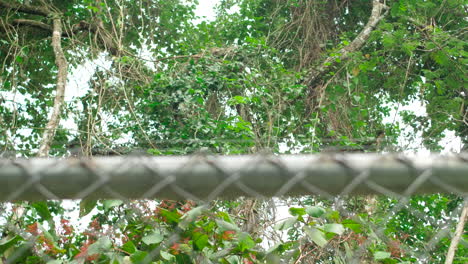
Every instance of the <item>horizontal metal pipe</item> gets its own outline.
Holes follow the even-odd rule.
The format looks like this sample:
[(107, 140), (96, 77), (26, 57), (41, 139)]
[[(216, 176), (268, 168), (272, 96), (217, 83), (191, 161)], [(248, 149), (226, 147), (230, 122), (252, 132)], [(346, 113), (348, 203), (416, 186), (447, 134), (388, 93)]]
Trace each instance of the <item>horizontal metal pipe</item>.
[(461, 155), (454, 156), (404, 157), (396, 155), (361, 154), (349, 154), (333, 155), (322, 154), (318, 155), (297, 155), (205, 156), (199, 155), (189, 156), (139, 157), (122, 156), (118, 157), (102, 157), (90, 159), (54, 159), (0, 160), (0, 201), (55, 199), (79, 199), (87, 197), (95, 199), (129, 199), (152, 198), (208, 200), (216, 198), (232, 198), (242, 196), (283, 196), (320, 195), (330, 198), (339, 195), (376, 194), (398, 197), (416, 194), (443, 193), (452, 193), (466, 197), (468, 192), (468, 160)]

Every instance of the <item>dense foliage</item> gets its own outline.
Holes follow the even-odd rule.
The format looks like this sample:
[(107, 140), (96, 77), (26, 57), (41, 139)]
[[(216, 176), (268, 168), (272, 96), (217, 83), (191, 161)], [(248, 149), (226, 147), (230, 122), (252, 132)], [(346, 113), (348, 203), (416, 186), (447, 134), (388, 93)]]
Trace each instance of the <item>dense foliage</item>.
[[(324, 151), (399, 151), (408, 149), (397, 143), (400, 135), (408, 141), (421, 136), (425, 147), (433, 151), (441, 150), (440, 140), (450, 130), (468, 146), (466, 0), (386, 1), (377, 16), (373, 17), (378, 1), (260, 0), (221, 0), (214, 19), (202, 19), (196, 16), (197, 1), (161, 0), (142, 1), (119, 0), (72, 1), (50, 0), (0, 0), (0, 145), (3, 156), (31, 157), (36, 155), (54, 103), (58, 66), (51, 36), (56, 20), (62, 24), (61, 45), (68, 63), (68, 80), (64, 105), (51, 147), (50, 156), (64, 157), (76, 154), (87, 156), (128, 154), (138, 150), (153, 155), (191, 154), (200, 151), (218, 154), (241, 154), (265, 151), (276, 153), (314, 153)], [(457, 216), (451, 213), (463, 203), (460, 198), (435, 194), (427, 197), (415, 197), (402, 206), (400, 201), (382, 197), (360, 197), (347, 199), (343, 208), (337, 208), (331, 201), (308, 197), (292, 200), (291, 217), (275, 224), (273, 231), (266, 228), (272, 218), (267, 203), (251, 200), (214, 202), (208, 206), (188, 201), (82, 201), (79, 217), (93, 216), (89, 226), (81, 230), (74, 226), (62, 204), (53, 201), (2, 205), (0, 256), (9, 263), (229, 263), (343, 263), (356, 256), (364, 263), (442, 263), (450, 241), (447, 236), (435, 241), (431, 240), (443, 227), (440, 222), (451, 223)], [(396, 122), (394, 116), (405, 104), (419, 101), (427, 114), (400, 110), (404, 122)], [(458, 247), (456, 263), (466, 263), (467, 247)], [(288, 233), (282, 237), (268, 237), (274, 230)], [(428, 216), (423, 226), (417, 223), (420, 215)], [(409, 134), (401, 133), (404, 125), (413, 127)], [(371, 210), (361, 205), (374, 199)], [(251, 223), (248, 214), (259, 210)], [(367, 27), (373, 18), (377, 26)]]

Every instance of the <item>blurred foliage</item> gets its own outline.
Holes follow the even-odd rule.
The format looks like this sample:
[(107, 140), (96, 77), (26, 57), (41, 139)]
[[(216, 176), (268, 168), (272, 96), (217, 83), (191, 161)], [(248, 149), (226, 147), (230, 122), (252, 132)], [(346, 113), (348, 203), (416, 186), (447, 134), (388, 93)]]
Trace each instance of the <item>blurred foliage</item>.
[[(441, 149), (440, 141), (447, 131), (453, 131), (466, 146), (468, 142), (467, 84), (466, 0), (387, 1), (389, 12), (372, 32), (364, 47), (342, 60), (337, 52), (351, 43), (366, 23), (372, 8), (371, 1), (241, 0), (224, 0), (219, 2), (214, 20), (202, 20), (195, 15), (197, 1), (129, 1), (125, 0), (71, 1), (48, 0), (38, 1), (0, 0), (0, 5), (30, 3), (48, 9), (62, 20), (64, 27), (62, 42), (70, 67), (66, 106), (50, 154), (59, 157), (68, 156), (77, 149), (85, 156), (127, 154), (137, 149), (153, 155), (183, 155), (202, 151), (219, 154), (240, 154), (266, 151), (274, 153), (312, 153), (324, 151), (401, 151), (406, 149), (397, 143), (403, 126), (408, 125), (413, 128), (408, 140), (422, 134), (424, 146), (434, 152)], [(431, 239), (458, 217), (452, 213), (462, 202), (459, 198), (435, 194), (430, 196), (414, 197), (407, 202), (379, 197), (349, 197), (339, 209), (333, 201), (310, 197), (293, 199), (295, 206), (288, 209), (292, 216), (274, 225), (276, 231), (285, 233), (287, 237), (266, 238), (266, 232), (249, 232), (248, 212), (237, 208), (247, 202), (217, 201), (207, 206), (197, 205), (190, 201), (82, 201), (79, 208), (65, 210), (62, 204), (50, 201), (27, 204), (4, 204), (2, 210), (0, 256), (11, 263), (170, 263), (344, 263), (354, 256), (367, 263), (442, 263), (450, 240), (445, 235), (433, 243)], [(51, 31), (18, 22), (20, 18), (51, 25), (51, 17), (28, 13), (18, 9), (0, 8), (0, 145), (2, 152), (22, 157), (34, 157), (53, 102), (56, 67), (51, 44)], [(336, 58), (334, 65), (320, 77), (320, 85), (310, 87), (304, 84), (310, 69), (318, 67), (328, 57)], [(426, 114), (410, 111), (401, 112), (403, 122), (383, 122), (402, 107), (414, 101), (420, 102)], [(78, 210), (82, 219), (91, 216), (89, 227), (77, 228), (69, 215)], [(467, 248), (460, 245), (455, 263), (466, 263)], [(94, 30), (73, 30), (80, 25), (95, 26)], [(266, 212), (255, 225), (274, 217)], [(265, 242), (277, 241), (276, 245), (266, 249)]]

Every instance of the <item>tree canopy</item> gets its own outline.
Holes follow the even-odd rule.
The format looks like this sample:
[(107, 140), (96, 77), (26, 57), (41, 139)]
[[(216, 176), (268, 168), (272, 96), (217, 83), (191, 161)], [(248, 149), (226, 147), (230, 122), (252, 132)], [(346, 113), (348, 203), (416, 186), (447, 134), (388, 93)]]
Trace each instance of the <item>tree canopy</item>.
[[(205, 147), (217, 153), (243, 153), (265, 148), (279, 151), (279, 143), (289, 143), (288, 151), (297, 147), (303, 151), (316, 152), (332, 143), (353, 144), (361, 139), (377, 137), (383, 131), (392, 146), (401, 126), (382, 122), (384, 116), (389, 115), (391, 108), (415, 100), (422, 101), (428, 114), (424, 116), (409, 112), (404, 113), (406, 123), (423, 132), (424, 143), (431, 149), (436, 149), (446, 130), (454, 131), (463, 141), (467, 141), (465, 71), (466, 53), (464, 8), (461, 1), (390, 1), (384, 5), (369, 1), (285, 1), (220, 1), (216, 19), (196, 24), (196, 1), (38, 1), (30, 4), (14, 1), (1, 1), (2, 29), (1, 33), (2, 81), (2, 148), (6, 151), (15, 151), (26, 156), (34, 155), (50, 115), (57, 80), (63, 73), (71, 85), (70, 73), (84, 63), (91, 62), (91, 78), (68, 99), (60, 113), (62, 120), (51, 145), (53, 155), (61, 155), (71, 142), (81, 145), (89, 156), (93, 149), (121, 150), (116, 142), (124, 142), (128, 148), (152, 149), (157, 153), (189, 152)], [(61, 27), (60, 45), (66, 57), (68, 70), (60, 74), (51, 37), (56, 19)], [(99, 60), (107, 62), (107, 67), (93, 66)], [(78, 125), (74, 131), (65, 126), (71, 122)], [(32, 133), (20, 133), (26, 129)]]
[[(464, 0), (321, 1), (317, 0), (219, 0), (215, 18), (209, 20), (197, 17), (197, 0), (70, 0), (0, 0), (0, 144), (2, 155), (18, 157), (46, 156), (65, 157), (72, 155), (89, 156), (128, 154), (139, 150), (152, 155), (190, 154), (201, 151), (218, 154), (241, 154), (268, 151), (274, 153), (315, 153), (327, 150), (340, 151), (389, 152), (406, 150), (397, 140), (403, 135), (409, 140), (422, 136), (424, 146), (432, 151), (442, 150), (440, 141), (448, 131), (454, 132), (466, 148), (468, 144), (468, 114), (466, 18), (467, 6)], [(189, 263), (187, 259), (194, 251), (205, 259), (220, 257), (228, 264), (228, 254), (241, 256), (244, 262), (266, 261), (270, 255), (254, 250), (258, 242), (253, 234), (241, 231), (233, 242), (234, 220), (220, 208), (231, 208), (233, 204), (227, 203), (184, 230), (191, 242), (175, 244), (191, 246), (191, 250), (168, 244), (159, 247), (159, 263)], [(164, 232), (154, 231), (154, 224), (165, 226), (167, 231), (182, 222), (181, 215), (195, 206), (189, 202), (166, 202), (159, 207), (156, 222), (148, 224), (136, 215), (126, 218), (126, 240), (110, 259), (121, 264), (126, 253), (136, 263), (150, 257), (144, 253), (159, 246)], [(272, 250), (286, 259), (297, 259), (297, 253), (286, 254), (301, 241), (291, 227), (304, 224), (306, 233), (317, 243), (343, 233), (331, 224), (338, 221), (351, 230), (356, 241), (372, 232), (357, 232), (357, 224), (320, 207), (290, 209), (293, 219), (276, 228), (291, 231), (291, 240)], [(48, 250), (40, 251), (51, 259), (86, 259), (97, 254), (84, 253), (76, 245), (110, 252), (112, 242), (102, 236), (75, 235), (73, 242), (58, 242), (59, 233), (43, 240)], [(51, 213), (63, 213), (63, 208), (49, 201), (42, 212), (44, 204), (28, 205), (37, 215), (26, 217), (25, 224), (34, 232), (52, 232)], [(121, 212), (129, 212), (138, 207), (149, 210), (146, 204), (122, 206), (108, 201), (101, 204), (104, 213), (94, 219), (94, 232), (100, 232), (98, 226), (117, 223)], [(438, 206), (432, 213), (436, 219), (461, 203), (459, 198), (435, 195), (428, 198)], [(416, 218), (406, 211), (390, 222), (388, 232), (400, 237), (409, 222), (415, 224)], [(392, 261), (416, 261), (414, 256), (405, 255), (381, 242), (376, 245), (372, 252), (391, 252)], [(328, 231), (323, 233), (307, 227), (308, 219), (322, 216)], [(426, 113), (398, 110), (413, 101), (419, 102)], [(381, 213), (396, 204), (384, 199), (379, 204)], [(418, 240), (394, 239), (411, 247), (419, 247)], [(435, 263), (443, 258), (445, 243), (434, 256)], [(39, 227), (37, 218), (50, 223), (50, 231)], [(391, 115), (402, 115), (403, 122), (387, 122)], [(16, 235), (8, 243), (16, 244), (25, 239)], [(218, 249), (231, 250), (225, 255), (213, 256)], [(408, 125), (414, 129), (405, 135), (402, 128)], [(67, 234), (68, 220), (63, 220), (63, 230)], [(329, 252), (322, 255), (322, 262), (331, 257)], [(191, 210), (195, 218), (203, 212)], [(0, 254), (7, 246), (1, 242)]]

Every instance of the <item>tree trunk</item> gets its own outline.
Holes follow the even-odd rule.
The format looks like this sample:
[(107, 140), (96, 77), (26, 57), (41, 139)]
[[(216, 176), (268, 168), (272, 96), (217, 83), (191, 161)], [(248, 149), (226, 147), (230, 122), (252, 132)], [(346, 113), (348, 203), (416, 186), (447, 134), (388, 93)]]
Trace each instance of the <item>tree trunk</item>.
[(55, 61), (58, 69), (57, 78), (56, 89), (56, 93), (54, 101), (54, 104), (50, 118), (44, 131), (41, 143), (39, 149), (38, 153), (38, 157), (47, 157), (49, 153), (50, 147), (54, 137), (55, 133), (60, 121), (60, 115), (62, 107), (64, 100), (65, 90), (67, 78), (67, 62), (61, 46), (62, 27), (60, 18), (54, 18), (53, 23), (52, 43), (53, 49), (55, 56)]

